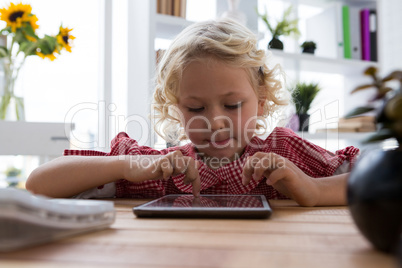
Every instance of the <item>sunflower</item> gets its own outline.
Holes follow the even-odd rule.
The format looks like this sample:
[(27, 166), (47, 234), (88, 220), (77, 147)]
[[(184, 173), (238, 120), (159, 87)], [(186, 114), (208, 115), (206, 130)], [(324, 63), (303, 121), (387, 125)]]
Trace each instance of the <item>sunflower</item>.
[(27, 40), (31, 42), (33, 42), (37, 41), (37, 38), (34, 37), (29, 35), (24, 32), (24, 35)]
[(54, 61), (56, 58), (55, 53), (57, 53), (57, 51), (53, 51), (53, 52), (49, 54), (45, 54), (41, 52), (36, 52), (37, 55), (43, 59), (46, 59), (47, 58), (51, 60), (52, 61)]
[(71, 48), (70, 43), (71, 45), (71, 40), (73, 40), (76, 38), (68, 33), (74, 29), (63, 28), (61, 25), (60, 28), (59, 33), (57, 36), (57, 42), (64, 48), (69, 52), (71, 52)]
[(34, 31), (40, 27), (36, 24), (38, 20), (36, 16), (32, 14), (31, 13), (32, 9), (30, 5), (27, 5), (20, 3), (16, 5), (14, 3), (10, 3), (9, 7), (7, 8), (0, 9), (1, 17), (0, 15), (0, 20), (2, 20), (6, 22), (7, 23), (7, 27), (11, 27), (12, 32), (16, 32), (17, 29), (23, 27), (25, 23), (30, 25)]
[(58, 44), (57, 43), (57, 38), (54, 36), (44, 35), (46, 36), (42, 38), (37, 41), (35, 54), (42, 58), (42, 59), (46, 59), (46, 58), (52, 61), (56, 59), (56, 55), (60, 53), (60, 49)]

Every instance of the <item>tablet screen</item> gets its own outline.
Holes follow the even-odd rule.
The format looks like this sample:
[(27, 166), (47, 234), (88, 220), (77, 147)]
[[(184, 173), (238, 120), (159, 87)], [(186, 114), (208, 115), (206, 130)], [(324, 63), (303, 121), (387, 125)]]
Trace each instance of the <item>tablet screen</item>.
[(262, 208), (263, 206), (262, 200), (260, 196), (242, 195), (241, 196), (235, 195), (209, 195), (211, 196), (204, 195), (196, 198), (192, 195), (170, 195), (159, 199), (149, 204), (148, 207), (193, 207), (216, 208)]
[(140, 217), (206, 217), (223, 218), (227, 217), (232, 218), (266, 218), (271, 214), (271, 210), (265, 196), (261, 195), (201, 195), (198, 199), (192, 195), (168, 195), (147, 203), (138, 207), (133, 208), (134, 213)]

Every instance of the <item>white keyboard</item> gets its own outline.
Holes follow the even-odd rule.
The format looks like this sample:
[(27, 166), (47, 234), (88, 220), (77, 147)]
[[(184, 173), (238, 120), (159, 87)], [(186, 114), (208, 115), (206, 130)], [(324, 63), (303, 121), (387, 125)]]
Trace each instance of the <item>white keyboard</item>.
[(20, 190), (12, 188), (0, 189), (0, 251), (9, 251), (25, 247), (52, 241), (69, 236), (91, 231), (103, 229), (111, 225), (115, 219), (115, 212), (113, 202), (96, 200), (56, 199), (51, 199), (38, 195), (34, 195), (24, 190)]

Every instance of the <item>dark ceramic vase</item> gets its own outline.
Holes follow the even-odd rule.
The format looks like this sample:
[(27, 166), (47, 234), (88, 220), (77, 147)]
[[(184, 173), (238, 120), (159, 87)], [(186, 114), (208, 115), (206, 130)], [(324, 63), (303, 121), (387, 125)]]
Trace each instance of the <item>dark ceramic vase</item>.
[(303, 53), (307, 53), (314, 54), (315, 52), (315, 48), (311, 47), (306, 47), (305, 48), (304, 47), (302, 51)]
[(388, 151), (378, 150), (374, 150), (362, 155), (351, 172), (348, 182), (347, 195), (349, 208), (352, 216), (357, 226), (363, 235), (378, 249), (384, 252), (397, 253), (399, 244), (401, 243), (402, 221), (402, 148), (395, 150)]
[(308, 114), (300, 114), (298, 115), (299, 119), (299, 131), (304, 132), (308, 132), (309, 130), (309, 123), (310, 115)]
[(284, 46), (283, 47), (283, 42), (278, 39), (279, 38), (273, 37), (269, 43), (268, 46), (269, 49), (278, 49), (283, 50)]

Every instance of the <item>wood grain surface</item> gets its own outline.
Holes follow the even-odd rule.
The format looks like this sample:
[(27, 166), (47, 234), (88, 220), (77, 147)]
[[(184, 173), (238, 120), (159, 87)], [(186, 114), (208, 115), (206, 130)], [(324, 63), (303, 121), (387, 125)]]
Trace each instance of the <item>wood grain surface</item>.
[(113, 199), (117, 213), (115, 223), (108, 229), (73, 237), (42, 245), (8, 253), (0, 253), (0, 267), (55, 267), (60, 268), (69, 267), (220, 267), (343, 267), (385, 268), (398, 266), (394, 257), (375, 250), (359, 232), (354, 224), (347, 207), (320, 207), (308, 208), (298, 206), (295, 202), (287, 200), (269, 200), (273, 210), (272, 218), (263, 220), (183, 219), (137, 219), (132, 212), (132, 208), (149, 200)]

